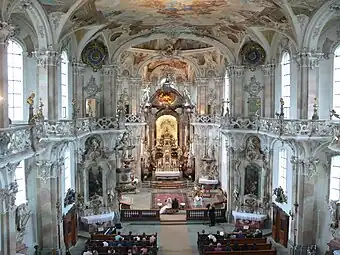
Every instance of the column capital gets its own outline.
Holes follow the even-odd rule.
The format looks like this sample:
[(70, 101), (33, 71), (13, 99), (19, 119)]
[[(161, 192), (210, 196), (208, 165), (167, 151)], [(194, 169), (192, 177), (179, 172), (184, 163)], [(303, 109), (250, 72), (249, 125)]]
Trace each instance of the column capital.
[(197, 78), (196, 80), (198, 87), (203, 87), (208, 85), (209, 81), (209, 79), (207, 78)]
[(35, 51), (34, 54), (37, 60), (37, 65), (45, 68), (48, 66), (56, 66), (60, 63), (61, 57), (61, 53), (56, 51), (50, 50), (42, 50), (40, 51)]
[(324, 54), (325, 53), (318, 52), (315, 50), (308, 51), (304, 50), (304, 51), (297, 52), (293, 57), (296, 62), (299, 69), (302, 68), (308, 68), (312, 70), (319, 66), (319, 61), (322, 57)]
[(263, 72), (265, 77), (266, 76), (273, 76), (275, 73), (276, 65), (274, 64), (268, 64), (264, 65), (261, 65), (261, 69)]
[[(46, 184), (49, 179), (56, 179), (57, 177), (57, 175), (55, 169), (61, 162), (59, 160), (58, 162), (54, 164), (52, 161), (46, 160), (38, 160), (40, 161), (36, 161), (37, 170), (37, 174), (36, 178), (39, 179), (40, 179)], [(56, 164), (58, 165), (55, 165)]]
[(298, 159), (296, 156), (292, 156), (291, 158), (291, 162), (293, 166), (293, 168), (298, 174), (306, 176), (310, 180), (314, 178), (314, 177), (318, 175), (317, 168), (316, 169), (317, 166), (320, 162), (320, 160), (314, 157), (310, 157), (302, 159)]
[(110, 76), (114, 75), (114, 74), (116, 70), (116, 66), (114, 65), (103, 65), (101, 69), (101, 74), (104, 76)]
[(6, 213), (8, 212), (10, 213), (14, 211), (15, 210), (15, 206), (16, 194), (18, 191), (18, 185), (16, 181), (11, 183), (10, 184), (7, 188), (3, 189), (0, 189), (0, 202), (5, 204), (5, 208), (3, 209), (2, 213)]
[(6, 44), (8, 41), (10, 37), (14, 35), (15, 28), (16, 27), (8, 22), (2, 21), (0, 21), (0, 44)]
[(227, 67), (227, 71), (230, 77), (231, 76), (236, 76), (238, 78), (242, 77), (244, 75), (247, 68), (246, 66), (240, 65), (228, 65)]
[(82, 75), (84, 75), (86, 66), (85, 64), (76, 62), (72, 62), (72, 70), (73, 74), (75, 74), (79, 76)]

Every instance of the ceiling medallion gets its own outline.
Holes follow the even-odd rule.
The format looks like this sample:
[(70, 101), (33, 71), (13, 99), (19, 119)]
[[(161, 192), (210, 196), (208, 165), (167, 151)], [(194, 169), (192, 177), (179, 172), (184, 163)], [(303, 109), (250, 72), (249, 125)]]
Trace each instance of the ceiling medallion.
[(106, 46), (105, 46), (103, 42), (97, 40), (93, 40), (95, 41), (90, 42), (84, 49), (81, 54), (83, 63), (93, 68), (94, 72), (101, 68), (104, 63), (104, 62), (108, 55), (108, 51)]
[(243, 64), (248, 65), (254, 66), (264, 64), (266, 56), (266, 54), (264, 50), (258, 43), (252, 42), (247, 42), (243, 47), (241, 51), (242, 60)]

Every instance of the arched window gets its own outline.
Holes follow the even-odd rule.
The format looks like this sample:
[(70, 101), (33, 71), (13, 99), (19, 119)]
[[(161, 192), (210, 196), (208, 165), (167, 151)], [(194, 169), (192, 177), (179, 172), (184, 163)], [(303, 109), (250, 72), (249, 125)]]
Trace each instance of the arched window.
[(230, 80), (228, 71), (226, 71), (225, 78), (225, 82), (224, 80), (225, 85), (224, 86), (224, 99), (225, 101), (230, 100)]
[(279, 152), (279, 171), (278, 182), (278, 186), (281, 186), (284, 191), (286, 192), (287, 190), (287, 173), (288, 163), (287, 150), (285, 149), (280, 149)]
[(340, 44), (336, 49), (334, 53), (334, 61), (333, 80), (333, 109), (337, 112), (339, 113), (340, 109)]
[(16, 193), (16, 197), (15, 204), (18, 206), (22, 204), (27, 202), (26, 191), (25, 169), (25, 165), (24, 160), (22, 160), (15, 170), (15, 179), (18, 185), (18, 192)]
[(61, 69), (61, 112), (62, 118), (67, 119), (69, 116), (69, 77), (68, 72), (69, 74), (68, 65), (68, 57), (66, 52), (64, 51), (62, 52)]
[(71, 163), (71, 153), (70, 148), (68, 148), (65, 150), (64, 161), (64, 193), (66, 194), (68, 189), (72, 188), (72, 179), (71, 172), (72, 174)]
[(337, 201), (340, 200), (340, 156), (333, 156), (331, 162), (331, 169), (330, 182), (329, 199)]
[(290, 118), (290, 107), (291, 87), (290, 74), (291, 70), (290, 59), (290, 55), (288, 52), (284, 52), (282, 56), (281, 67), (281, 97), (283, 98), (284, 102), (284, 117), (286, 118)]
[(9, 40), (7, 51), (8, 80), (8, 117), (13, 121), (23, 121), (23, 50), (21, 46), (16, 42), (12, 40)]

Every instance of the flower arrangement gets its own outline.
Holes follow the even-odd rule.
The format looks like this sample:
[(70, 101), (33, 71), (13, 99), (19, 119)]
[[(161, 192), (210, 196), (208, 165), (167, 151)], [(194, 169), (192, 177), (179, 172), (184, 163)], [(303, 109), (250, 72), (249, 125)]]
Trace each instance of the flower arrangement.
[(276, 197), (275, 201), (282, 204), (284, 203), (287, 204), (287, 197), (282, 187), (281, 186), (279, 187), (274, 189), (274, 194)]

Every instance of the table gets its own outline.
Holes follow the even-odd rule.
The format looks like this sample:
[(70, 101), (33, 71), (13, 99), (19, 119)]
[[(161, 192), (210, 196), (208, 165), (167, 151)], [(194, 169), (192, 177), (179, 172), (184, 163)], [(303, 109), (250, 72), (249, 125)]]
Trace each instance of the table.
[(234, 218), (235, 222), (235, 227), (239, 228), (242, 227), (246, 226), (253, 229), (255, 228), (258, 229), (263, 229), (264, 227), (264, 222), (267, 218), (267, 215), (262, 214), (248, 213), (244, 212), (232, 211), (232, 214)]
[(180, 177), (181, 172), (178, 170), (176, 171), (155, 171), (155, 175), (157, 179), (170, 179), (174, 178), (176, 179)]
[(219, 182), (219, 180), (211, 180), (203, 178), (199, 178), (199, 184), (212, 185), (217, 185)]
[(115, 217), (115, 213), (114, 212), (110, 213), (97, 215), (93, 215), (84, 217), (81, 218), (82, 222), (89, 224), (101, 223), (110, 221), (114, 219)]

